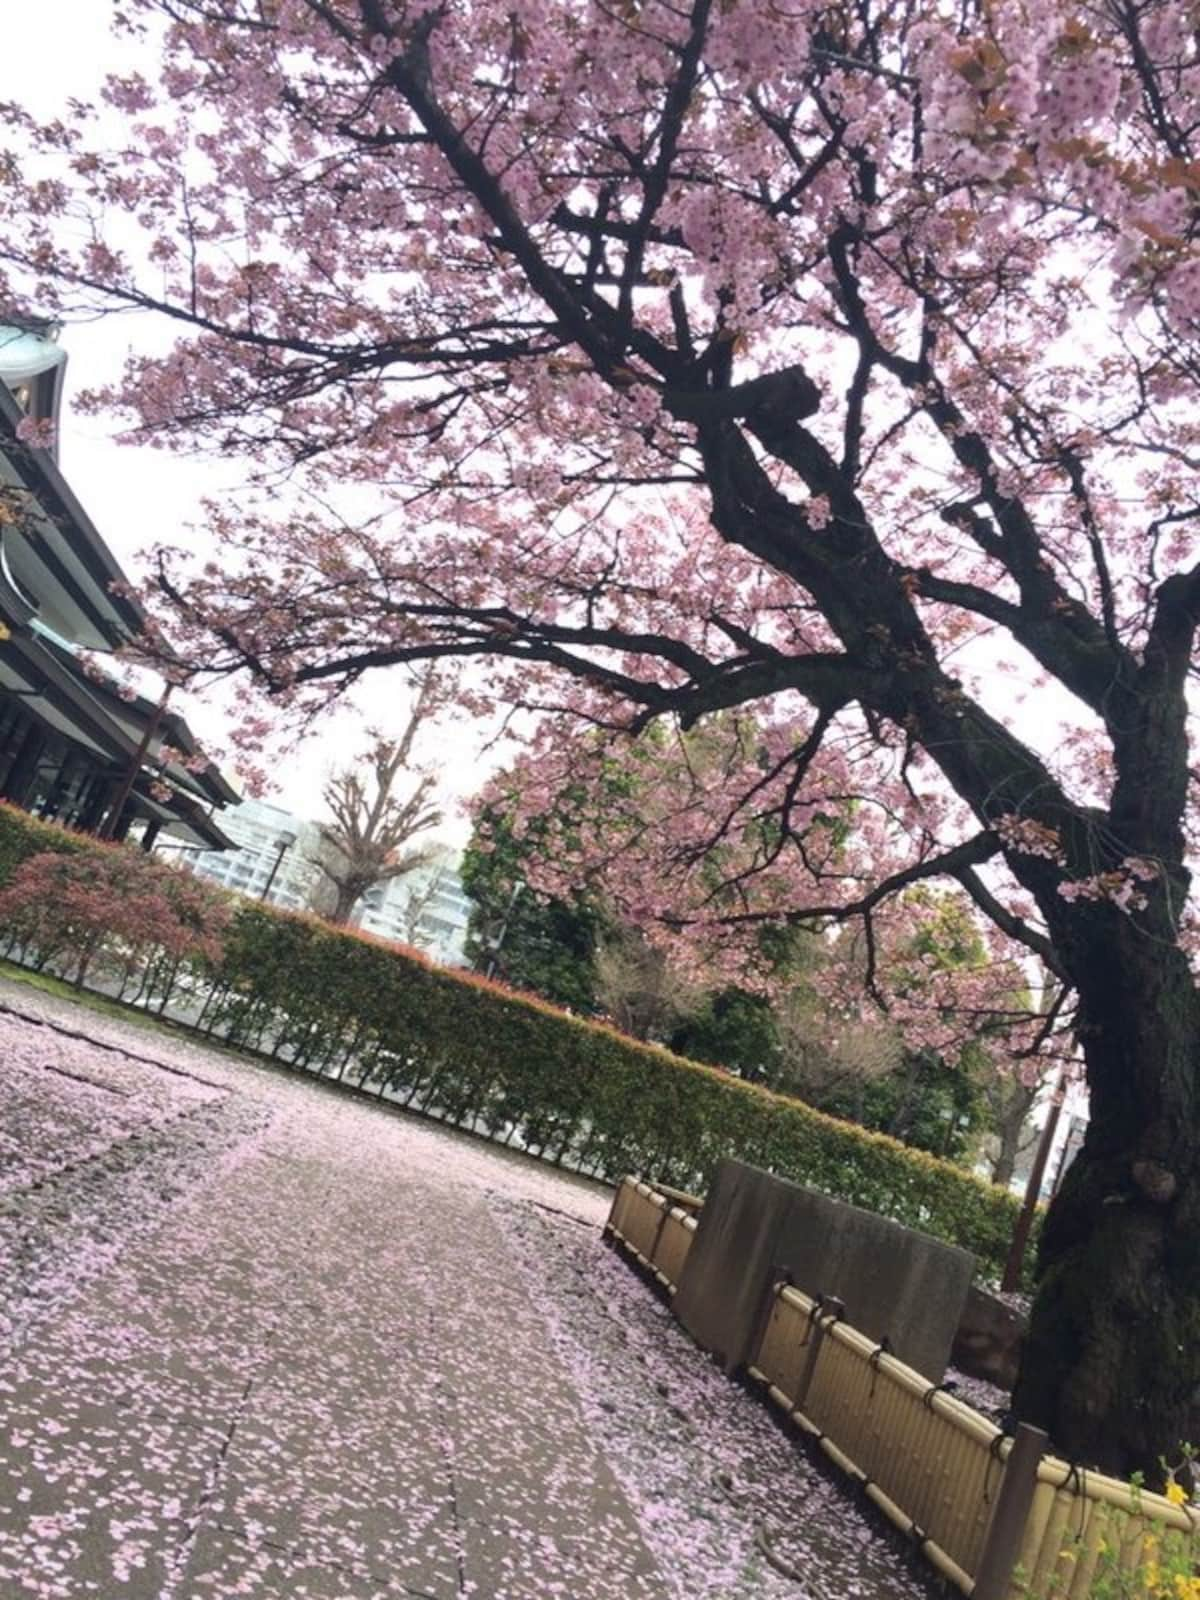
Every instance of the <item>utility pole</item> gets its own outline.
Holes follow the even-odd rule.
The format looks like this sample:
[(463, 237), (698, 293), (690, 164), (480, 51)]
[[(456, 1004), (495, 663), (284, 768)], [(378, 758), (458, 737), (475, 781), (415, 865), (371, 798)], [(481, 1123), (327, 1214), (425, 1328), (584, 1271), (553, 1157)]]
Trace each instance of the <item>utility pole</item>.
[(1061, 1113), (1066, 1088), (1067, 1072), (1064, 1066), (1059, 1076), (1031, 1170), (1022, 1207), (1015, 1228), (1001, 1283), (1001, 1292), (1012, 1292), (1020, 1287), (1024, 1257), (1045, 1173)]

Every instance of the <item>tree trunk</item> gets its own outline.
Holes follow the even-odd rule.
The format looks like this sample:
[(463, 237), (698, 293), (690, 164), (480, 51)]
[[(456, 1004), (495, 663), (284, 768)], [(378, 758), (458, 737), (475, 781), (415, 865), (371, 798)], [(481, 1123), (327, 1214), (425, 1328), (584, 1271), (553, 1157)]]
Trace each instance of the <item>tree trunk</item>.
[(342, 882), (336, 884), (336, 897), (334, 906), (328, 916), (330, 922), (339, 926), (347, 924), (355, 907), (365, 891), (357, 882)]
[(991, 1182), (1005, 1188), (1010, 1187), (1015, 1171), (1017, 1160), (1022, 1150), (1022, 1136), (1035, 1096), (1035, 1090), (1025, 1090), (1022, 1085), (1014, 1085), (997, 1123), (999, 1142), (998, 1152), (992, 1165)]
[(919, 1049), (907, 1053), (908, 1057), (903, 1086), (897, 1105), (886, 1131), (891, 1136), (902, 1141), (906, 1138), (910, 1127), (913, 1105), (922, 1068), (921, 1055)]
[(1018, 1152), (1019, 1136), (1023, 1122), (1014, 1126), (1012, 1121), (1007, 1119), (1001, 1124), (998, 1154), (992, 1164), (991, 1183), (1006, 1189), (1010, 1187), (1014, 1176)]
[(1090, 942), (1081, 983), (1081, 1032), (1091, 1096), (1091, 1119), (1084, 1143), (1048, 1213), (1037, 1258), (1038, 1291), (1013, 1402), (1018, 1417), (1047, 1429), (1056, 1448), (1070, 1459), (1124, 1477), (1154, 1461), (1179, 1462), (1182, 1444), (1195, 1441), (1200, 1420), (1200, 1190), (1196, 1090), (1200, 1042), (1195, 987), (1182, 952), (1148, 938), (1127, 919), (1123, 928), (1110, 918), (1108, 940)]

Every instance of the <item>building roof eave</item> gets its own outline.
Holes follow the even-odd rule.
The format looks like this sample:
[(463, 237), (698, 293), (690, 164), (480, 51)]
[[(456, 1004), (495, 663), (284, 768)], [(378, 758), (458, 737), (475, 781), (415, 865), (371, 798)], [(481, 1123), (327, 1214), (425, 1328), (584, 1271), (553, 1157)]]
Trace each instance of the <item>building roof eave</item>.
[(127, 581), (121, 567), (75, 495), (49, 451), (21, 443), (16, 433), (24, 414), (6, 385), (0, 382), (0, 448), (35, 499), (50, 516), (61, 531), (72, 556), (96, 591), (95, 601), (89, 603), (89, 610), (96, 608), (97, 624), (102, 620), (129, 639), (141, 632), (146, 617), (142, 607), (118, 590)]

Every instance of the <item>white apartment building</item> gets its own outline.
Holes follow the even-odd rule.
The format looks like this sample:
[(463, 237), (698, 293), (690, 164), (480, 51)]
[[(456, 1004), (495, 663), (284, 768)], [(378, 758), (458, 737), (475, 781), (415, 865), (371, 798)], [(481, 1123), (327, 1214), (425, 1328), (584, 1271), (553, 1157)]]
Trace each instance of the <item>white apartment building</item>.
[[(238, 846), (237, 850), (197, 852), (184, 857), (197, 873), (231, 890), (293, 910), (313, 906), (325, 881), (314, 861), (321, 841), (319, 825), (271, 804), (250, 799), (221, 813), (221, 827)], [(440, 964), (465, 966), (464, 943), (472, 905), (458, 876), (460, 853), (447, 845), (434, 843), (429, 861), (402, 876), (376, 885), (362, 898), (351, 917), (353, 924), (378, 937), (418, 948)]]
[(443, 965), (465, 966), (464, 948), (467, 927), (473, 903), (464, 890), (458, 871), (460, 853), (447, 845), (435, 844), (430, 860), (405, 875), (374, 886), (357, 906), (353, 919), (366, 932), (418, 948)]
[(321, 838), (317, 826), (277, 806), (252, 799), (222, 812), (222, 828), (239, 848), (233, 851), (195, 853), (189, 860), (195, 872), (237, 892), (293, 910), (310, 906), (321, 875), (312, 860)]

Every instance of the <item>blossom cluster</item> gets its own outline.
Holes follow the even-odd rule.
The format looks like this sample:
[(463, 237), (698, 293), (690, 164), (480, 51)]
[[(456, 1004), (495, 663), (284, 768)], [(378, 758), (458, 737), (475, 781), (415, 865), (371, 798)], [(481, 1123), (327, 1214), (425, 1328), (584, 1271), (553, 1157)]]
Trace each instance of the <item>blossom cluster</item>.
[(1142, 910), (1148, 905), (1146, 886), (1154, 882), (1160, 875), (1159, 867), (1155, 862), (1136, 857), (1126, 857), (1117, 868), (1060, 884), (1057, 891), (1063, 899), (1069, 902), (1079, 901), (1108, 902), (1127, 914)]

